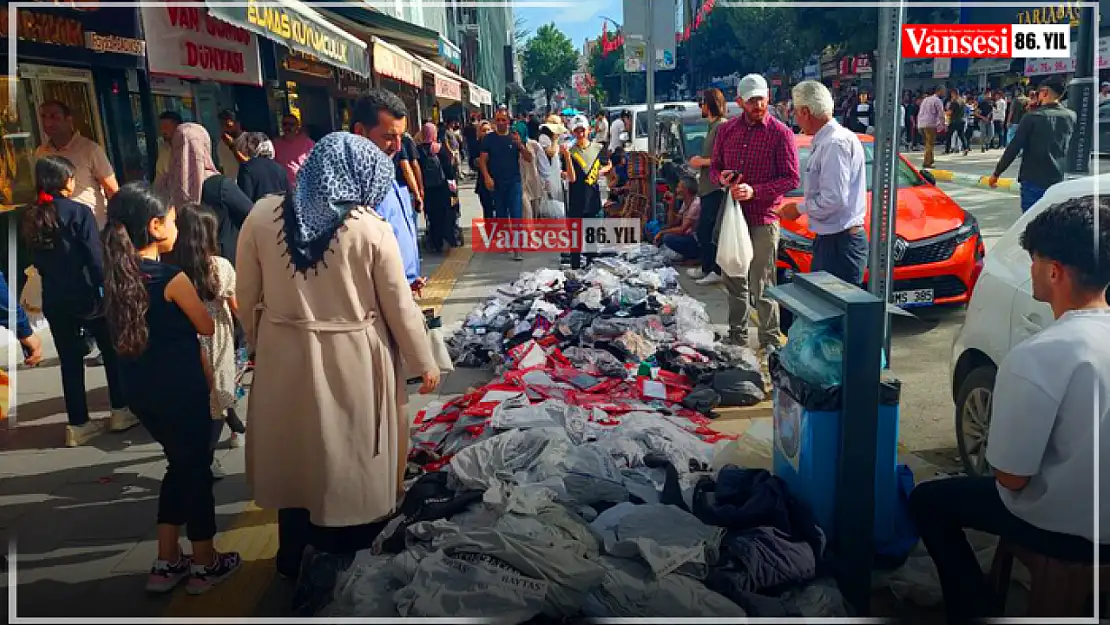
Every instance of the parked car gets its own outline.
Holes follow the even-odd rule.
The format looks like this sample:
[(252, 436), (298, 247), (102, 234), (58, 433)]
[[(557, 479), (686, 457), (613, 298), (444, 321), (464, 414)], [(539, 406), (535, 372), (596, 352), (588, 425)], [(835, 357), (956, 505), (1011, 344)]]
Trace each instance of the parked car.
[[(994, 381), (999, 366), (1010, 349), (1041, 330), (1055, 319), (1049, 305), (1033, 300), (1030, 268), (1031, 258), (1020, 246), (1019, 239), (1027, 224), (1047, 207), (1069, 199), (1096, 193), (1096, 176), (1065, 180), (1049, 188), (1044, 197), (1019, 218), (992, 247), (968, 306), (964, 323), (954, 340), (950, 370), (951, 390), (955, 406), (955, 430), (960, 457), (966, 471), (973, 475), (986, 474), (989, 468), (985, 458), (987, 436), (989, 431)], [(1097, 188), (1110, 188), (1110, 174), (1097, 176)]]
[[(962, 304), (967, 302), (982, 268), (985, 251), (976, 219), (936, 186), (932, 176), (921, 172), (900, 155), (898, 170), (898, 197), (895, 229), (893, 281), (891, 303), (904, 308), (946, 304)], [(707, 123), (699, 114), (684, 113), (663, 114), (660, 124), (660, 153), (671, 156), (663, 161), (687, 162), (690, 156), (699, 153), (707, 131)], [(807, 228), (808, 218), (803, 214), (798, 220), (783, 220), (778, 261), (780, 283), (788, 281), (794, 273), (810, 271), (814, 234)], [(804, 172), (811, 150), (812, 136), (795, 135), (799, 153), (800, 170)], [(873, 137), (859, 134), (865, 150), (869, 187), (873, 154)], [(788, 200), (803, 197), (803, 186), (787, 194)]]

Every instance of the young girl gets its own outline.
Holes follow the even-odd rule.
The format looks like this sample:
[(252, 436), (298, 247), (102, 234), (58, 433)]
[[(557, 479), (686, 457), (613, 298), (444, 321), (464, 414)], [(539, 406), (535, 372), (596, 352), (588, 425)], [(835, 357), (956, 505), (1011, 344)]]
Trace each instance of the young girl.
[[(209, 337), (203, 335), (200, 339), (213, 374), (214, 384), (210, 404), (213, 427), (212, 449), (216, 449), (226, 416), (232, 430), (231, 445), (236, 448), (241, 445), (242, 422), (235, 411), (236, 376), (233, 315), (239, 315), (235, 293), (235, 271), (229, 260), (219, 256), (218, 219), (214, 213), (196, 204), (186, 204), (177, 211), (176, 220), (179, 233), (172, 255), (172, 262), (181, 269), (192, 282), (215, 324), (215, 333)], [(226, 476), (217, 459), (212, 464), (213, 476), (218, 479)]]
[(84, 359), (86, 348), (82, 330), (94, 338), (103, 356), (112, 410), (110, 424), (112, 431), (121, 431), (137, 425), (138, 421), (127, 408), (118, 374), (115, 352), (111, 347), (108, 325), (102, 315), (100, 294), (103, 282), (103, 259), (94, 216), (89, 207), (69, 199), (74, 187), (74, 165), (62, 156), (45, 156), (35, 163), (35, 177), (38, 194), (37, 201), (26, 209), (22, 217), (21, 229), (29, 251), (30, 259), (42, 278), (43, 311), (49, 323), (58, 353), (68, 423), (65, 433), (65, 446), (72, 447), (83, 445), (103, 431), (102, 423), (90, 420), (86, 395)]
[[(215, 325), (188, 276), (176, 267), (160, 262), (160, 256), (173, 248), (177, 237), (175, 210), (154, 194), (148, 184), (138, 182), (125, 184), (109, 203), (104, 236), (106, 315), (119, 359), (121, 380), (130, 406), (143, 425), (162, 446), (168, 462), (158, 501), (158, 555), (146, 584), (149, 592), (167, 592), (186, 580), (189, 594), (201, 594), (227, 578), (242, 565), (239, 553), (217, 553), (212, 542), (216, 529), (211, 467), (212, 462), (210, 404), (211, 375), (197, 335), (213, 336)], [(183, 554), (179, 544), (179, 527), (185, 524), (193, 554)]]

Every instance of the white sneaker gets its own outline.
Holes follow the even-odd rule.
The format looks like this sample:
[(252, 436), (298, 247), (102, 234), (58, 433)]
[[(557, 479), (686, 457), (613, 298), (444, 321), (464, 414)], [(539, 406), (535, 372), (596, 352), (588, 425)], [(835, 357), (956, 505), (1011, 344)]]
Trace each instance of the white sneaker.
[(129, 408), (124, 408), (120, 409), (114, 409), (111, 411), (110, 426), (110, 430), (114, 432), (119, 432), (127, 430), (139, 424), (138, 418), (131, 412)]
[(245, 435), (232, 432), (229, 439), (229, 446), (232, 448), (241, 448), (245, 446)]
[(223, 479), (228, 476), (218, 459), (214, 459), (211, 466), (211, 471), (214, 480), (219, 480)]
[(86, 444), (92, 439), (105, 431), (103, 422), (91, 420), (80, 426), (66, 425), (65, 446), (71, 448), (78, 447)]
[(711, 273), (698, 280), (697, 279), (695, 283), (702, 286), (713, 285), (718, 284), (723, 282), (723, 278), (720, 274), (716, 273)]
[(687, 269), (686, 274), (687, 276), (696, 280), (699, 280), (705, 277), (706, 275), (700, 267), (694, 267)]

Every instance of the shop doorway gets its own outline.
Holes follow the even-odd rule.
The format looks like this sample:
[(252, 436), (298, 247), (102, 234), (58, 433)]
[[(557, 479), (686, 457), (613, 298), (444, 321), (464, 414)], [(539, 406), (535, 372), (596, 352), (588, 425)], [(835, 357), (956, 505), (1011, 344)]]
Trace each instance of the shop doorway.
[[(66, 104), (72, 112), (75, 129), (81, 134), (105, 146), (105, 141), (100, 113), (96, 104), (94, 83), (91, 71), (86, 70), (34, 65), (20, 65), (20, 76), (29, 96), (32, 110), (37, 112), (40, 105), (46, 101), (55, 100)], [(43, 142), (47, 139), (40, 134), (36, 137), (39, 143)]]

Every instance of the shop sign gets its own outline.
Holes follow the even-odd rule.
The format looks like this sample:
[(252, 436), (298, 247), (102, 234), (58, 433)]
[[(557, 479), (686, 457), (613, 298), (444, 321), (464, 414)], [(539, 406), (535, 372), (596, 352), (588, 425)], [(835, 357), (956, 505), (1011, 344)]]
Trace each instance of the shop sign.
[(476, 107), (482, 105), (481, 98), (479, 92), (479, 88), (472, 84), (468, 84), (468, 100), (471, 105)]
[(390, 49), (391, 46), (380, 41), (375, 41), (373, 51), (373, 68), (376, 73), (416, 87), (421, 87), (421, 73), (415, 62)]
[(214, 16), (283, 44), (293, 50), (308, 54), (335, 66), (365, 75), (369, 73), (369, 62), (366, 55), (365, 44), (352, 36), (327, 23), (307, 6), (287, 1), (276, 3), (251, 0), (237, 6), (213, 0), (208, 0), (206, 4)]
[(481, 87), (479, 92), (481, 99), (481, 104), (486, 105), (492, 106), (493, 102), (491, 92)]
[(872, 72), (872, 67), (870, 55), (865, 54), (856, 56), (853, 60), (852, 73), (860, 75), (870, 75)]
[(343, 69), (336, 68), (335, 72), (337, 85), (340, 92), (355, 96), (359, 95), (370, 88), (370, 82), (368, 78)]
[(836, 59), (831, 59), (822, 61), (820, 67), (820, 77), (825, 78), (832, 77), (838, 75), (838, 63)]
[(141, 57), (145, 55), (146, 42), (136, 39), (90, 32), (85, 32), (86, 47), (96, 52), (124, 54)]
[(435, 93), (437, 97), (457, 101), (461, 101), (461, 84), (454, 80), (435, 74)]
[[(83, 26), (78, 20), (50, 13), (42, 13), (23, 9), (19, 9), (16, 18), (18, 40), (27, 42), (84, 48), (86, 44)], [(5, 6), (0, 14), (0, 38), (9, 38), (9, 8)]]
[(939, 78), (937, 79), (948, 78), (951, 74), (952, 58), (935, 58), (933, 61), (933, 78)]
[(926, 59), (922, 60), (903, 60), (903, 75), (907, 77), (914, 76), (929, 76), (933, 74), (934, 63), (932, 59)]
[[(1073, 45), (1072, 50), (1073, 56), (1069, 59), (1043, 58), (1027, 59), (1024, 68), (1024, 75), (1029, 76), (1075, 73), (1077, 66), (1077, 57), (1073, 55), (1077, 53), (1077, 46)], [(1096, 71), (1110, 69), (1110, 37), (1101, 37), (1099, 41)]]
[(151, 75), (150, 81), (151, 92), (158, 95), (164, 95), (174, 97), (187, 98), (192, 97), (193, 93), (191, 84), (180, 79), (171, 76)]
[(262, 85), (261, 68), (257, 40), (250, 32), (217, 19), (206, 10), (198, 7), (145, 6), (140, 9), (147, 41), (157, 41), (159, 45), (148, 47), (147, 54), (149, 69), (151, 73), (228, 83), (248, 84), (258, 86)]
[(458, 67), (461, 63), (461, 51), (459, 47), (450, 41), (446, 39), (441, 35), (438, 41), (438, 46), (439, 56), (453, 66)]
[(844, 76), (853, 75), (853, 57), (844, 57), (839, 60), (839, 75)]
[(966, 73), (971, 76), (1001, 74), (1009, 72), (1011, 65), (1011, 59), (1006, 58), (1004, 59), (979, 59), (972, 61)]
[(328, 66), (321, 63), (319, 59), (295, 50), (290, 50), (285, 56), (282, 61), (282, 67), (287, 71), (299, 73), (322, 78), (332, 78), (332, 69)]

